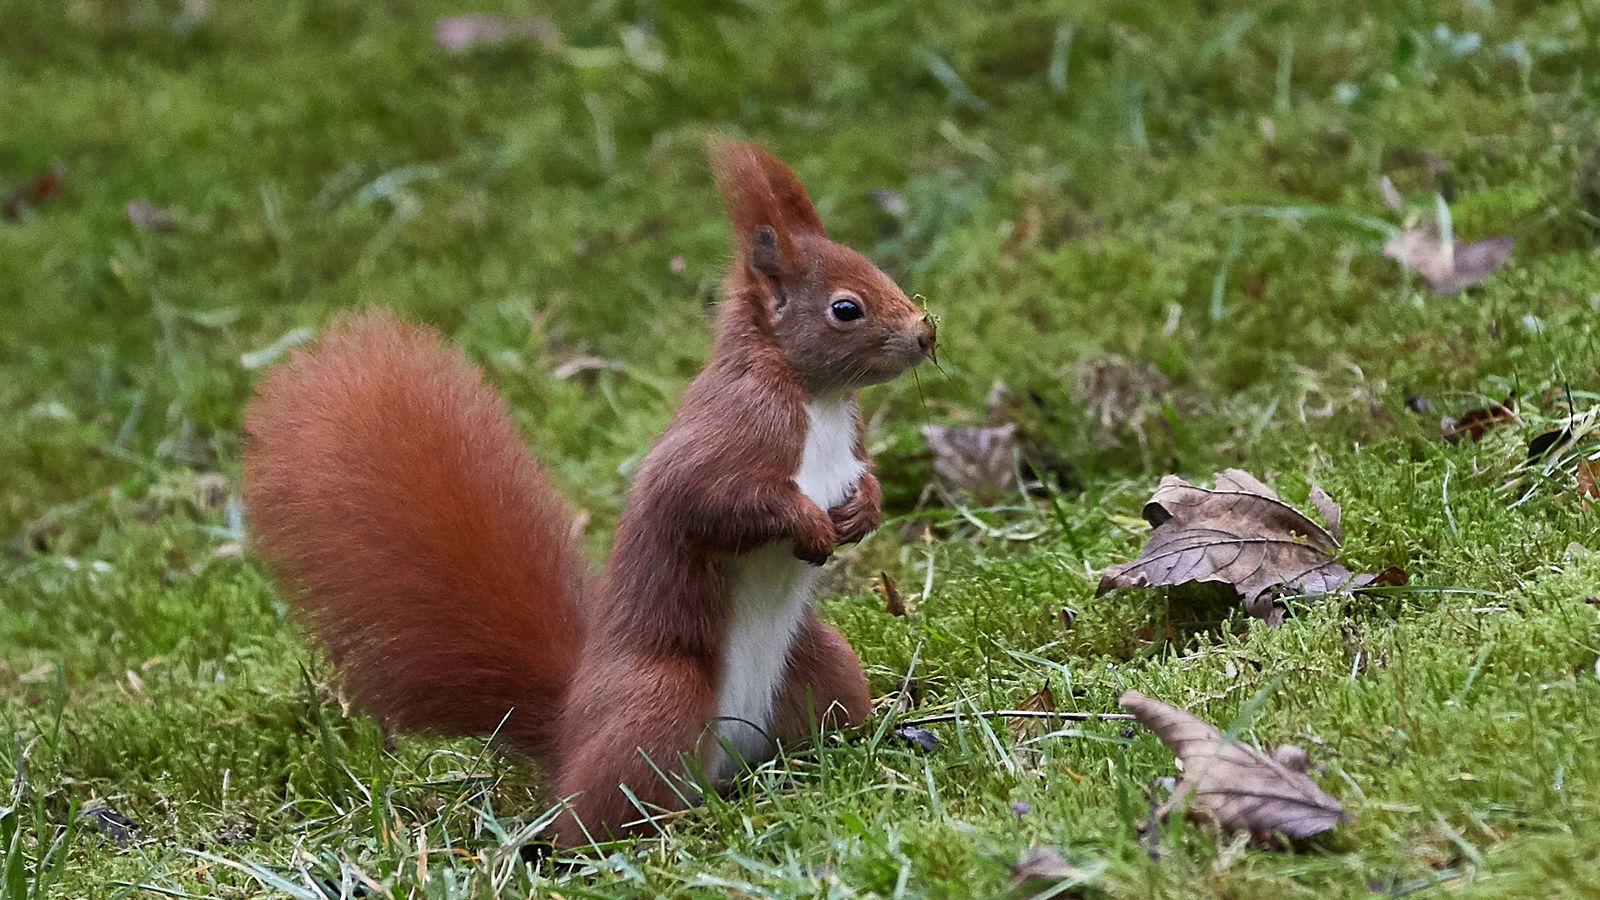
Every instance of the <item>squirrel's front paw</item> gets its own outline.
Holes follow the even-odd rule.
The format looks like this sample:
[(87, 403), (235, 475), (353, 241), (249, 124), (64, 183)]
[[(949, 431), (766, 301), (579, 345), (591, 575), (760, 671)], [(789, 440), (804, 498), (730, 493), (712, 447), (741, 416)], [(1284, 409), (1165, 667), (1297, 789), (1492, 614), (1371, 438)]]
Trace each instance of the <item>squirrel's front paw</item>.
[(839, 539), (832, 518), (816, 506), (807, 502), (794, 536), (793, 551), (796, 558), (820, 567), (829, 559)]
[(844, 502), (828, 511), (840, 544), (858, 543), (882, 522), (882, 505), (881, 490), (877, 479), (869, 473), (862, 477), (853, 493)]

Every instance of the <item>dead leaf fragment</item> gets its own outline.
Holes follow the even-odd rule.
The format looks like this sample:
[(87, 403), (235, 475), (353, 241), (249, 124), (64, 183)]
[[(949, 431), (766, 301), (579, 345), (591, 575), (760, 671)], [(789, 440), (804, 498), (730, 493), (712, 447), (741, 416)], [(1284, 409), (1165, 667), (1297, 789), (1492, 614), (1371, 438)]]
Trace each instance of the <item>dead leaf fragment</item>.
[(126, 846), (134, 840), (141, 828), (139, 823), (103, 804), (96, 804), (83, 809), (79, 814), (79, 820), (91, 830), (104, 836), (119, 846)]
[(1075, 883), (1083, 883), (1094, 879), (1098, 873), (1069, 863), (1058, 850), (1046, 846), (1034, 846), (1025, 851), (1010, 867), (1014, 886), (1035, 880), (1065, 881)]
[(894, 735), (904, 743), (924, 753), (932, 753), (939, 748), (940, 742), (937, 736), (930, 731), (916, 726), (900, 726), (893, 731)]
[(1473, 442), (1480, 441), (1488, 431), (1516, 421), (1515, 397), (1509, 397), (1502, 403), (1490, 402), (1486, 406), (1468, 410), (1459, 417), (1445, 417), (1441, 419), (1441, 434), (1447, 442), (1456, 443), (1468, 438)]
[(1365, 588), (1393, 586), (1402, 586), (1409, 583), (1409, 574), (1399, 566), (1389, 565), (1375, 575), (1369, 576), (1359, 576), (1358, 580), (1362, 582), (1359, 586)]
[(1443, 294), (1454, 294), (1485, 279), (1507, 261), (1513, 246), (1513, 239), (1508, 236), (1496, 236), (1468, 243), (1444, 242), (1432, 228), (1413, 228), (1403, 231), (1384, 245), (1383, 253), (1421, 276), (1434, 291)]
[[(1018, 704), (1017, 710), (1033, 712), (1054, 712), (1058, 709), (1053, 694), (1048, 684), (1046, 684)], [(1009, 723), (1009, 729), (1014, 739), (1020, 739), (1032, 732), (1038, 731), (1052, 721), (1059, 721), (1053, 719), (1019, 718), (1012, 719)]]
[(1189, 815), (1214, 822), (1226, 831), (1248, 833), (1257, 844), (1271, 846), (1283, 839), (1300, 840), (1317, 835), (1346, 820), (1345, 808), (1308, 777), (1305, 752), (1297, 747), (1279, 747), (1271, 757), (1246, 744), (1226, 737), (1218, 728), (1187, 712), (1131, 690), (1119, 697), (1119, 705), (1129, 710), (1177, 756), (1184, 773), (1171, 797), (1156, 811), (1160, 819), (1187, 805)]
[(1309, 493), (1309, 501), (1322, 519), (1335, 542), (1342, 542), (1342, 510), (1340, 505), (1319, 485), (1314, 484)]
[(874, 588), (884, 600), (885, 611), (891, 615), (898, 617), (904, 617), (907, 613), (906, 605), (895, 581), (885, 572), (880, 572), (879, 579), (874, 583)]
[(934, 472), (948, 487), (969, 496), (981, 505), (992, 505), (1016, 487), (1016, 475), (1019, 451), (1017, 427), (1013, 422), (1004, 425), (979, 427), (926, 425), (922, 429), (923, 436), (933, 453)]
[[(1318, 595), (1365, 585), (1371, 576), (1355, 576), (1333, 558), (1339, 542), (1334, 535), (1285, 502), (1269, 487), (1242, 470), (1228, 469), (1214, 476), (1215, 489), (1197, 487), (1172, 474), (1164, 477), (1142, 513), (1154, 529), (1136, 560), (1104, 569), (1097, 594), (1124, 587), (1172, 586), (1202, 581), (1231, 585), (1241, 597), (1248, 614), (1277, 625), (1284, 612), (1276, 602), (1282, 591)], [(1337, 503), (1325, 495), (1319, 503), (1336, 526), (1339, 516)]]
[(1595, 507), (1593, 501), (1600, 501), (1600, 461), (1588, 459), (1580, 459), (1577, 464), (1576, 481), (1576, 489), (1580, 499), (1580, 504), (1585, 511), (1592, 511)]

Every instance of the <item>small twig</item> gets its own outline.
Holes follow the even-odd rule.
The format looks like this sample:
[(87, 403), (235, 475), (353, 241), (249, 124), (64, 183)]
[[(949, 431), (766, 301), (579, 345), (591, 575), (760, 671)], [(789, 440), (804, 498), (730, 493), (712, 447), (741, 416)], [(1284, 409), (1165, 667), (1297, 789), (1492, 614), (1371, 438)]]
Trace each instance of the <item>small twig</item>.
[(1056, 719), (1072, 721), (1125, 721), (1134, 720), (1134, 715), (1123, 713), (1099, 713), (1022, 710), (982, 710), (967, 712), (955, 712), (905, 720), (898, 723), (900, 727), (915, 726), (954, 721), (970, 716), (989, 718), (1017, 718)]

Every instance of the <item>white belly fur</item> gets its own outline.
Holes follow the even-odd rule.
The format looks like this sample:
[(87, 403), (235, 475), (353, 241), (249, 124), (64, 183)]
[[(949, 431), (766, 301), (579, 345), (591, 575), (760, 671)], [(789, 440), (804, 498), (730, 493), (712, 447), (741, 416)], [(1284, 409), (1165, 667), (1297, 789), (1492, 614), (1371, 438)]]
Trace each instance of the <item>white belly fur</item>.
[[(820, 569), (795, 558), (788, 542), (775, 543), (729, 561), (724, 569), (730, 596), (729, 618), (724, 638), (717, 697), (717, 735), (751, 765), (770, 757), (773, 748), (767, 736), (773, 703), (798, 626), (811, 605)], [(856, 415), (853, 400), (807, 403), (808, 428), (801, 463), (793, 479), (802, 492), (825, 511), (848, 498), (866, 466), (855, 457)], [(729, 757), (719, 746), (709, 749), (705, 774), (723, 782), (741, 771), (740, 759)]]

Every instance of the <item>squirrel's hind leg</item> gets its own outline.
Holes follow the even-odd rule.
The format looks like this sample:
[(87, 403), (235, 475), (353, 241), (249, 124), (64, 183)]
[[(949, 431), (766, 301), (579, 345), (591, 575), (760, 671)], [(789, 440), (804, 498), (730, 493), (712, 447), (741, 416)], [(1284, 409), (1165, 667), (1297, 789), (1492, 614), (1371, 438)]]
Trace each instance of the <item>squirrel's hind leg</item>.
[(807, 617), (791, 650), (784, 679), (774, 706), (770, 732), (779, 742), (790, 744), (801, 743), (810, 739), (819, 727), (825, 730), (855, 726), (867, 720), (871, 713), (871, 699), (861, 662), (851, 646), (835, 628), (823, 623), (812, 613)]
[(678, 810), (698, 801), (698, 789), (686, 773), (685, 758), (696, 754), (706, 720), (714, 713), (715, 693), (711, 677), (700, 661), (687, 657), (632, 658), (603, 661), (581, 673), (562, 720), (563, 743), (556, 780), (555, 796), (565, 799), (570, 809), (557, 820), (552, 841), (558, 846), (572, 847), (634, 834), (649, 834), (661, 826), (645, 821), (649, 814)]

